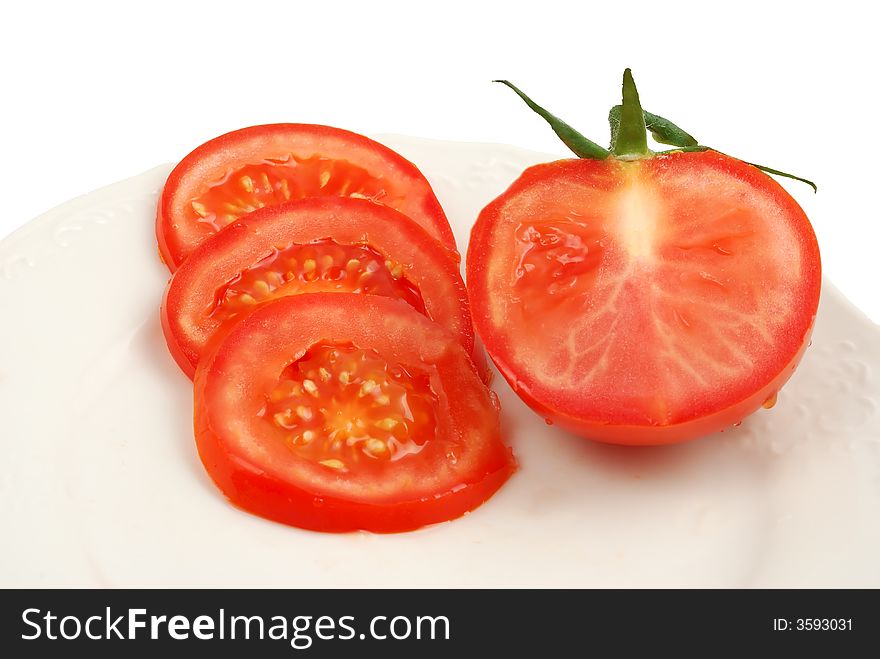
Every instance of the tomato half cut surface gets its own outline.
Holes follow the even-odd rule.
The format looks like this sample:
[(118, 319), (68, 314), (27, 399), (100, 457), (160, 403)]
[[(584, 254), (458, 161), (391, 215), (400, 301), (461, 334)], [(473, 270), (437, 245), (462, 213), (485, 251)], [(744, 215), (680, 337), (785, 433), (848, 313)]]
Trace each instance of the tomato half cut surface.
[(408, 216), (449, 249), (452, 256), (456, 258), (454, 238), (447, 219), (429, 183), (415, 165), (384, 145), (356, 133), (326, 126), (303, 124), (273, 124), (246, 128), (225, 134), (201, 145), (183, 159), (168, 176), (158, 205), (156, 229), (160, 254), (172, 271), (205, 239), (253, 210), (295, 199), (317, 196), (351, 197), (368, 199), (395, 209)]
[(379, 532), (405, 531), (458, 517), (480, 505), (500, 487), (515, 469), (512, 454), (500, 438), (498, 404), (478, 377), (468, 355), (455, 336), (399, 300), (376, 296), (341, 294), (303, 294), (271, 301), (237, 324), (199, 365), (195, 379), (195, 434), (200, 457), (211, 478), (234, 504), (257, 515), (302, 528), (339, 532), (361, 529)]
[(207, 343), (214, 334), (254, 310), (257, 305), (274, 298), (310, 292), (354, 292), (400, 299), (417, 311), (449, 328), (469, 353), (473, 350), (473, 331), (465, 287), (456, 264), (447, 255), (446, 250), (413, 221), (390, 208), (359, 199), (325, 197), (304, 199), (264, 208), (249, 214), (201, 244), (171, 277), (162, 307), (162, 325), (169, 348), (181, 368), (191, 377)]
[(734, 425), (774, 396), (791, 374), (807, 346), (820, 294), (820, 260), (815, 236), (803, 211), (781, 186), (754, 167), (713, 151), (673, 153), (635, 160), (565, 160), (532, 167), (482, 211), (472, 233), (467, 262), (467, 278), (475, 324), (493, 361), (520, 396), (542, 415), (586, 437), (623, 444), (660, 444), (698, 437)]

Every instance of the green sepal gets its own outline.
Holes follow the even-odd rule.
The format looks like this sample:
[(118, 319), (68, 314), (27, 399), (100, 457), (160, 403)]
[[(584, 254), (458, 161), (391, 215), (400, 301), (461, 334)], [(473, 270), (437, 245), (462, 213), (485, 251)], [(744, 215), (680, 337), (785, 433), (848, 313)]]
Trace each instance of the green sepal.
[[(608, 116), (611, 132), (611, 149), (607, 150), (584, 136), (572, 127), (534, 102), (523, 92), (507, 80), (493, 80), (510, 88), (536, 113), (544, 119), (567, 147), (580, 158), (604, 160), (613, 154), (624, 159), (631, 157), (642, 157), (651, 153), (647, 146), (647, 131), (650, 131), (655, 141), (675, 148), (659, 152), (658, 155), (676, 152), (698, 152), (715, 149), (699, 144), (698, 140), (672, 122), (658, 115), (643, 111), (631, 71), (627, 67), (623, 79), (623, 104), (612, 107)], [(791, 179), (807, 184), (817, 193), (818, 187), (813, 181), (759, 164), (742, 161), (766, 173)]]
[[(698, 140), (666, 118), (644, 111), (644, 117), (647, 130), (651, 132), (652, 137), (657, 143), (680, 147), (694, 147), (699, 145)], [(612, 150), (616, 141), (620, 123), (621, 105), (616, 105), (610, 109), (608, 118), (611, 129), (611, 138)]]
[[(813, 188), (815, 194), (818, 192), (817, 184), (810, 180), (772, 168), (746, 161), (741, 161), (745, 163), (769, 174), (780, 176), (804, 183)], [(658, 152), (657, 155), (661, 155), (678, 152), (701, 152), (711, 150), (721, 153), (723, 153), (705, 145), (696, 145), (698, 146), (680, 147)]]
[(701, 145), (678, 147), (662, 151), (656, 152), (656, 155), (660, 155), (679, 152), (702, 152), (710, 150), (714, 150), (709, 147)]
[(513, 90), (531, 109), (545, 120), (565, 145), (576, 155), (581, 158), (604, 160), (610, 155), (609, 151), (584, 136), (569, 125), (534, 102), (523, 92), (507, 80), (494, 80), (493, 82), (501, 83)]
[(784, 177), (804, 183), (812, 187), (815, 193), (817, 193), (818, 189), (816, 184), (810, 180), (775, 169), (761, 165), (745, 161), (742, 161), (752, 166), (753, 166), (766, 173)]

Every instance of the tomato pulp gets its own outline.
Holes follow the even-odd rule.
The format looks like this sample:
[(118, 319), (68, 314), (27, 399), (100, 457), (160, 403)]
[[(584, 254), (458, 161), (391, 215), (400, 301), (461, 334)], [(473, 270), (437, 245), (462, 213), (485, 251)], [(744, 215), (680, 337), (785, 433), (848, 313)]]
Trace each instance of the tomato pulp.
[(404, 531), (457, 517), (481, 504), (502, 485), (515, 468), (510, 450), (500, 440), (498, 405), (478, 377), (468, 355), (456, 337), (400, 300), (376, 296), (340, 293), (299, 295), (270, 301), (233, 326), (223, 341), (216, 340), (195, 372), (195, 434), (200, 457), (213, 480), (233, 503), (255, 514), (302, 528), (338, 532), (362, 529), (380, 532)]
[(473, 331), (465, 287), (457, 267), (444, 248), (416, 223), (390, 208), (364, 200), (332, 197), (315, 197), (263, 208), (242, 218), (196, 248), (170, 279), (162, 307), (162, 325), (169, 348), (181, 368), (191, 377), (209, 339), (222, 328), (250, 313), (259, 304), (278, 297), (309, 292), (354, 292), (402, 299), (412, 308), (450, 329), (469, 353), (473, 350)]
[(158, 204), (156, 226), (160, 255), (173, 272), (203, 240), (256, 209), (295, 199), (318, 196), (350, 197), (366, 199), (388, 206), (408, 216), (449, 249), (452, 256), (457, 259), (454, 238), (445, 215), (427, 180), (413, 164), (384, 145), (352, 132), (325, 126), (302, 124), (274, 124), (246, 128), (222, 135), (200, 146), (182, 160), (169, 175)]
[(467, 259), (467, 279), (476, 327), (497, 367), (520, 396), (542, 415), (586, 437), (622, 444), (659, 444), (689, 439), (732, 426), (773, 397), (792, 373), (808, 343), (819, 300), (821, 274), (818, 246), (807, 216), (779, 184), (753, 166), (711, 150), (678, 152), (630, 160), (613, 158), (565, 160), (532, 167), (482, 211), (472, 233)]

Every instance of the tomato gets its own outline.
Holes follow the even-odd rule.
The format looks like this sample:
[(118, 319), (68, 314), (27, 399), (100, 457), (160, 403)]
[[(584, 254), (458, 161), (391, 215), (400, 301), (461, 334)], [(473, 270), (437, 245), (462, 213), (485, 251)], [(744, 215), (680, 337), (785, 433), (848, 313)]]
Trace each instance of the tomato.
[(340, 293), (291, 295), (269, 302), (233, 326), (224, 339), (215, 339), (209, 352), (199, 364), (195, 378), (195, 435), (200, 458), (215, 483), (234, 504), (254, 514), (302, 528), (340, 532), (361, 529), (379, 532), (399, 532), (455, 518), (480, 505), (502, 485), (515, 469), (511, 451), (500, 441), (498, 405), (478, 377), (459, 339), (400, 300), (377, 296)]
[(201, 145), (183, 159), (169, 175), (158, 204), (156, 226), (160, 255), (172, 271), (206, 238), (255, 209), (305, 197), (324, 196), (365, 198), (391, 207), (408, 216), (448, 248), (457, 260), (454, 238), (446, 217), (428, 182), (415, 165), (387, 147), (356, 133), (325, 126), (301, 124), (273, 124), (246, 128), (225, 134)]
[(467, 279), (476, 328), (495, 364), (520, 397), (544, 417), (586, 437), (619, 444), (662, 444), (694, 438), (735, 425), (763, 404), (771, 405), (779, 388), (788, 380), (808, 345), (820, 295), (821, 267), (816, 237), (804, 212), (782, 187), (756, 167), (717, 152), (702, 148), (657, 154), (641, 151), (557, 161), (532, 167), (481, 212), (474, 227), (467, 256)]
[(263, 208), (240, 219), (197, 247), (170, 279), (162, 308), (162, 323), (168, 347), (180, 366), (191, 377), (209, 339), (220, 329), (252, 311), (256, 305), (273, 298), (307, 292), (356, 292), (402, 299), (414, 309), (449, 328), (469, 353), (473, 348), (473, 331), (464, 284), (457, 267), (443, 248), (419, 226), (397, 211), (365, 200), (333, 197), (314, 197)]

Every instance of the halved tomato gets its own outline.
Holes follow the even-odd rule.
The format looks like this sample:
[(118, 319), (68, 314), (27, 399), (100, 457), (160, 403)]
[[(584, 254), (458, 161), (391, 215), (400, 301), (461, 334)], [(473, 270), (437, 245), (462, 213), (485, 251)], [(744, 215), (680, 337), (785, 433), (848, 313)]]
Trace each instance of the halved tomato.
[[(611, 145), (606, 150), (533, 101), (509, 81), (499, 81), (512, 89), (579, 158), (533, 166), (482, 211), (471, 233), (466, 273), (476, 328), (493, 360), (520, 397), (548, 419), (589, 438), (621, 444), (661, 444), (691, 439), (734, 425), (763, 404), (770, 407), (807, 347), (817, 309), (821, 282), (820, 258), (815, 235), (803, 210), (765, 171), (814, 184), (781, 171), (740, 161), (708, 148), (668, 119), (643, 111), (630, 68), (623, 71), (622, 104), (610, 109)], [(676, 148), (658, 154), (648, 148), (647, 131), (659, 142)]]
[(515, 468), (511, 452), (500, 439), (498, 404), (479, 379), (459, 339), (402, 301), (378, 296), (339, 293), (301, 295), (274, 299), (234, 325), (223, 340), (216, 339), (197, 369), (195, 380), (195, 434), (200, 457), (213, 480), (233, 503), (252, 513), (302, 528), (338, 532), (362, 529), (379, 532), (403, 531), (455, 518), (477, 507), (501, 486)]
[(255, 306), (272, 298), (308, 292), (355, 292), (401, 299), (418, 312), (446, 326), (470, 354), (473, 349), (473, 332), (465, 287), (457, 267), (440, 244), (406, 216), (387, 207), (356, 198), (315, 197), (264, 208), (247, 215), (197, 247), (171, 278), (162, 307), (162, 323), (169, 349), (182, 369), (191, 377), (207, 343), (218, 330), (254, 310)]
[(795, 368), (808, 343), (820, 294), (820, 258), (814, 233), (803, 211), (779, 184), (753, 166), (711, 150), (619, 158), (564, 160), (532, 167), (482, 211), (472, 232), (467, 261), (467, 278), (476, 328), (493, 360), (518, 394), (542, 415), (585, 436), (614, 443), (659, 444), (693, 438), (731, 426), (773, 397)]
[(201, 145), (183, 159), (169, 175), (158, 205), (156, 229), (160, 254), (172, 272), (206, 238), (253, 210), (295, 199), (317, 196), (355, 197), (381, 203), (405, 214), (447, 247), (456, 260), (455, 241), (447, 219), (428, 182), (415, 165), (384, 145), (355, 133), (326, 126), (302, 124), (274, 124), (246, 128), (225, 134)]

